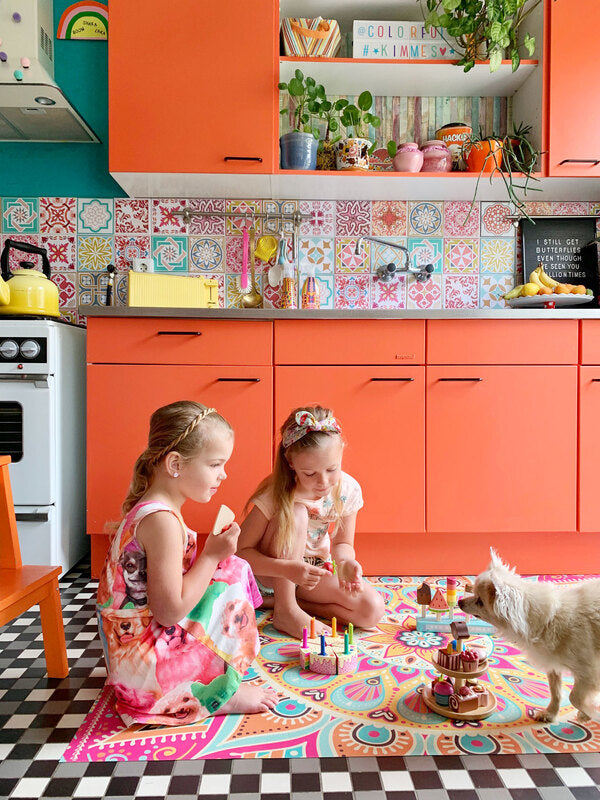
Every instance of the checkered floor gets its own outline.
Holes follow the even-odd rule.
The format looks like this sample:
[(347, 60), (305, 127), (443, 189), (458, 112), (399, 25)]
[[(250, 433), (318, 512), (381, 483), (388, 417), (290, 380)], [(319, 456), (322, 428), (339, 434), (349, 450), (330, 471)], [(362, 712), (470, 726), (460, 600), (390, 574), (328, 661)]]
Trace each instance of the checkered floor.
[(443, 757), (283, 759), (156, 762), (59, 763), (60, 758), (103, 685), (105, 673), (94, 613), (96, 582), (89, 580), (89, 565), (79, 565), (60, 582), (71, 676), (65, 680), (47, 679), (38, 613), (30, 612), (0, 630), (0, 798), (94, 798), (98, 800), (124, 798), (162, 798), (224, 800), (228, 797), (249, 800), (408, 800), (568, 800), (600, 800), (600, 754)]

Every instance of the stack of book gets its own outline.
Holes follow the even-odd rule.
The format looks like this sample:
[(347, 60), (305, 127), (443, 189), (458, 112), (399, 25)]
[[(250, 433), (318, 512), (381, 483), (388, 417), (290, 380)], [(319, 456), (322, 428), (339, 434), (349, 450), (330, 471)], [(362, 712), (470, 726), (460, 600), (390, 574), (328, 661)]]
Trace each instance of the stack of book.
[(422, 21), (355, 20), (353, 27), (353, 58), (370, 59), (415, 60), (440, 60), (458, 58), (456, 51), (442, 38), (442, 29), (432, 27), (428, 32)]

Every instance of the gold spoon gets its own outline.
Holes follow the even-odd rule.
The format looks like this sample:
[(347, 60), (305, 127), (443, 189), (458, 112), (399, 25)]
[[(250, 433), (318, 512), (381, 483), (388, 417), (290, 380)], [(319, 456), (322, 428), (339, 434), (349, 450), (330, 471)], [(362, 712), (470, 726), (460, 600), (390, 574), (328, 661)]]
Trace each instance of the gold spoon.
[(252, 227), (250, 230), (250, 290), (241, 295), (241, 306), (247, 308), (258, 308), (263, 306), (263, 295), (258, 291), (256, 283), (255, 266), (255, 231)]

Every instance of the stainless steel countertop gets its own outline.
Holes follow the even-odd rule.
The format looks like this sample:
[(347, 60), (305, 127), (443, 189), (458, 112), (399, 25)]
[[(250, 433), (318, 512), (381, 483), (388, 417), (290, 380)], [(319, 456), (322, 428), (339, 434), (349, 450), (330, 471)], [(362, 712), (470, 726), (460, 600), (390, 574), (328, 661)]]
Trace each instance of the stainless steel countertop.
[(246, 309), (225, 308), (213, 309), (191, 308), (157, 308), (117, 306), (113, 307), (82, 305), (78, 307), (79, 314), (91, 317), (118, 317), (215, 319), (238, 320), (327, 319), (338, 320), (349, 319), (494, 319), (600, 319), (600, 308), (587, 308), (581, 307), (554, 309), (496, 309), (412, 310), (342, 310), (338, 309), (306, 310)]

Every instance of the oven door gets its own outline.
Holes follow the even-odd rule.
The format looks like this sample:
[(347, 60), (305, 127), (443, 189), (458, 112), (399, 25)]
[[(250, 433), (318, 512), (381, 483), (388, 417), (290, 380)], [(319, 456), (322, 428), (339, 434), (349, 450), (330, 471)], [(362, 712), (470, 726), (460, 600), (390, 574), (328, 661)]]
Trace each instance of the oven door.
[(46, 506), (56, 502), (56, 448), (58, 444), (56, 437), (54, 376), (39, 376), (31, 375), (18, 379), (0, 375), (0, 454), (11, 456), (12, 462), (9, 468), (14, 505)]

